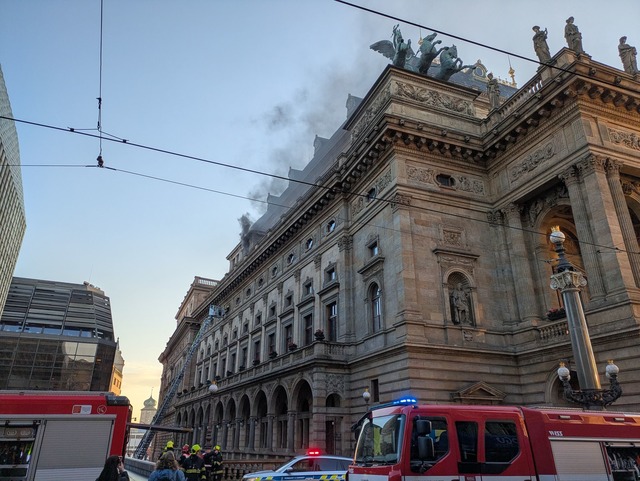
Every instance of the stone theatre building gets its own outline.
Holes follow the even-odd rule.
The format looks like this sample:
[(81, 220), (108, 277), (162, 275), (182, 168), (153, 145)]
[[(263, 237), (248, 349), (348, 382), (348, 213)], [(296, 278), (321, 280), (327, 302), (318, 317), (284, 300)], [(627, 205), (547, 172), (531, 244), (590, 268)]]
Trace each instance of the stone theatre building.
[[(215, 320), (193, 358), (179, 392), (162, 423), (194, 428), (176, 443), (221, 444), (226, 459), (287, 456), (315, 445), (330, 453), (351, 455), (354, 443), (350, 427), (368, 408), (362, 393), (370, 392), (370, 404), (386, 402), (409, 392), (422, 402), (551, 405), (565, 404), (556, 372), (560, 359), (574, 369), (566, 318), (562, 317), (561, 300), (548, 284), (557, 255), (547, 237), (555, 225), (567, 235), (567, 256), (589, 279), (581, 294), (602, 384), (607, 359), (616, 359), (624, 392), (612, 409), (640, 410), (640, 247), (640, 84), (636, 77), (565, 48), (552, 57), (556, 68), (544, 67), (520, 89), (502, 87), (501, 105), (492, 109), (485, 91), (465, 82), (442, 81), (389, 65), (363, 99), (348, 98), (346, 121), (330, 139), (316, 138), (314, 157), (303, 171), (291, 170), (289, 188), (279, 197), (270, 196), (269, 210), (242, 234), (242, 241), (229, 256), (230, 270), (219, 282), (196, 278), (177, 313), (178, 326), (160, 357), (164, 367), (160, 400), (178, 373), (188, 348), (212, 303), (226, 308), (225, 317)], [(486, 70), (465, 73), (486, 84)], [(208, 390), (214, 380), (218, 391)]]

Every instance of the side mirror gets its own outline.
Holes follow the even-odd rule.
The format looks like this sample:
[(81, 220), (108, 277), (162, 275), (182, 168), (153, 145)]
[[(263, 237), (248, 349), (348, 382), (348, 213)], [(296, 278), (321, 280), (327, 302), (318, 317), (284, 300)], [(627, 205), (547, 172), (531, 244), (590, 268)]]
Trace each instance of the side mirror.
[(428, 436), (420, 436), (417, 441), (418, 445), (418, 455), (420, 460), (425, 461), (434, 460), (435, 456), (434, 442), (432, 438)]
[(416, 431), (419, 437), (420, 436), (425, 436), (430, 434), (432, 430), (432, 425), (431, 421), (424, 419), (416, 419), (415, 423), (416, 425)]

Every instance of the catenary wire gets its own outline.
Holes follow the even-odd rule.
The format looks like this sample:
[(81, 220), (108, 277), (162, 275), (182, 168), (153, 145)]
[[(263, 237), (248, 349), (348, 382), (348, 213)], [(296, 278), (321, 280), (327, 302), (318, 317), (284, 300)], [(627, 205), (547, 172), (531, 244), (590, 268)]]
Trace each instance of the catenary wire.
[[(543, 66), (551, 67), (559, 71), (572, 74), (578, 77), (588, 79), (593, 82), (594, 77), (570, 70), (552, 63), (545, 63), (535, 59), (496, 47), (464, 37), (440, 30), (372, 9), (342, 0), (334, 0), (335, 2), (386, 18), (422, 29), (430, 30), (439, 34), (490, 50)], [(618, 83), (597, 79), (604, 84), (637, 95), (638, 92)]]
[[(173, 180), (151, 175), (108, 166), (102, 168), (109, 170), (158, 181), (232, 197), (259, 203), (272, 205), (286, 209), (292, 209), (293, 206), (282, 204), (275, 202), (217, 190), (179, 181)], [(35, 167), (65, 167), (88, 168), (98, 167), (95, 165), (71, 164), (11, 164), (8, 166)], [(344, 218), (338, 215), (336, 218), (346, 222), (350, 222), (355, 224), (366, 225), (385, 230), (402, 233), (402, 230), (386, 226), (372, 224), (367, 220), (359, 220)], [(478, 222), (493, 226), (499, 225), (491, 221), (449, 212), (447, 212), (447, 215), (465, 220)], [(595, 247), (609, 249), (618, 252), (640, 254), (640, 252), (627, 251), (618, 247), (614, 247), (597, 244), (584, 241), (577, 241), (582, 245), (590, 245)], [(522, 227), (511, 226), (506, 224), (499, 224), (506, 228), (532, 234), (546, 236), (547, 232), (542, 232)], [(412, 209), (431, 213), (441, 214), (440, 211), (421, 206), (411, 206)], [(393, 200), (384, 198), (375, 197), (371, 201), (383, 202), (389, 205), (393, 203)], [(352, 195), (368, 198), (366, 194), (354, 194)], [(541, 259), (540, 262), (547, 262), (555, 260)], [(414, 233), (415, 235), (424, 236), (420, 234)]]

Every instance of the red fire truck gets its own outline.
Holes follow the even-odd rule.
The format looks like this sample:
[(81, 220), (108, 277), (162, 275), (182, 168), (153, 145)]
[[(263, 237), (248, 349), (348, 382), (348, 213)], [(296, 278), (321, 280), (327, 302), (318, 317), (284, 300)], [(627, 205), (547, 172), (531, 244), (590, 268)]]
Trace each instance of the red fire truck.
[(348, 481), (482, 481), (501, 480), (522, 481), (635, 481), (640, 479), (640, 415), (615, 412), (554, 408), (533, 408), (500, 406), (418, 405), (415, 399), (407, 399), (370, 409), (354, 427), (358, 435), (354, 461), (347, 472)]
[(0, 481), (84, 481), (97, 479), (109, 455), (124, 455), (128, 434), (128, 423), (131, 418), (131, 407), (128, 398), (107, 393), (91, 392), (17, 391), (0, 391)]

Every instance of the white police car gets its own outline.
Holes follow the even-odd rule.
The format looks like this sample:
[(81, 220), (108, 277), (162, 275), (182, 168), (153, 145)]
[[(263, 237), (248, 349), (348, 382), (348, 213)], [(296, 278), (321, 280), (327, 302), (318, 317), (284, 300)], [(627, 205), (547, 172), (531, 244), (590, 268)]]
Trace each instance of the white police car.
[(272, 471), (261, 471), (247, 474), (243, 476), (243, 481), (294, 481), (317, 480), (337, 481), (344, 480), (347, 469), (352, 462), (352, 458), (341, 457), (332, 455), (320, 455), (318, 451), (310, 451), (305, 455), (297, 456), (279, 467)]

